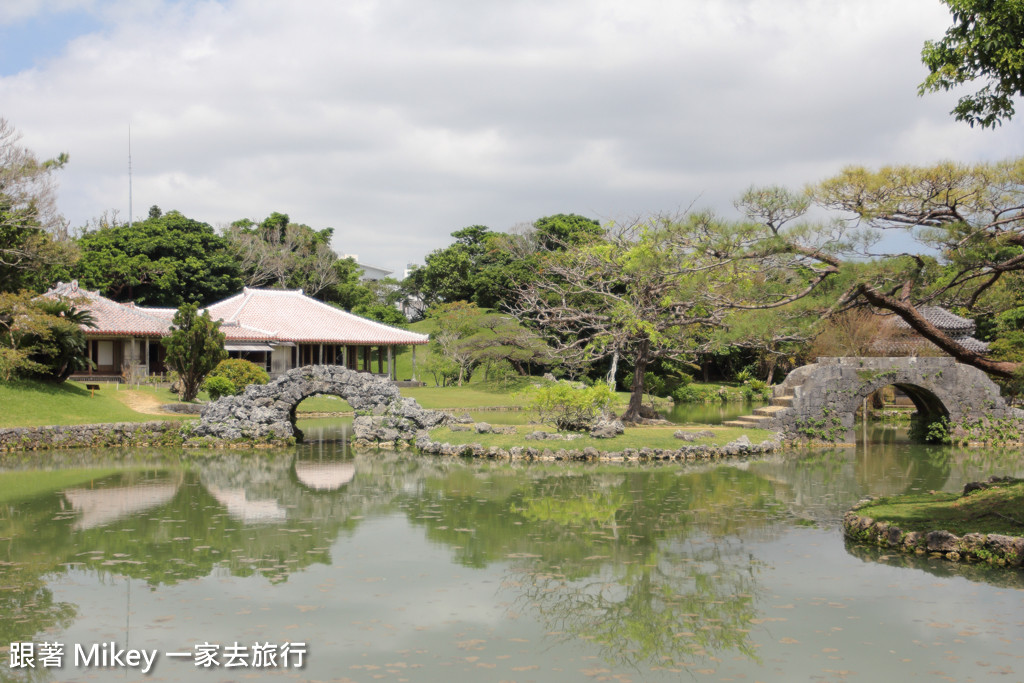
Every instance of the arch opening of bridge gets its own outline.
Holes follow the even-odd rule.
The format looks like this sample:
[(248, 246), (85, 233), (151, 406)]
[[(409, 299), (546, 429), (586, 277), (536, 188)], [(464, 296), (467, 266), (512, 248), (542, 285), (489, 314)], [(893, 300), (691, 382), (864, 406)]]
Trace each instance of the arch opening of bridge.
[[(866, 426), (869, 416), (866, 410), (870, 402), (870, 398), (890, 386), (902, 392), (910, 401), (914, 408), (914, 413), (911, 417), (911, 425), (921, 425), (920, 433), (924, 433), (929, 425), (942, 420), (948, 421), (950, 417), (950, 411), (943, 402), (941, 398), (928, 388), (914, 384), (902, 382), (882, 383), (878, 388), (873, 388), (869, 385), (852, 397), (851, 402), (839, 409), (842, 414), (848, 412), (852, 414), (851, 420), (855, 421), (858, 410), (863, 410), (862, 419)], [(857, 431), (857, 438), (863, 438), (863, 432)], [(911, 433), (918, 431), (912, 428)]]
[(977, 418), (1000, 419), (1010, 418), (1024, 419), (1024, 412), (1006, 405), (997, 386), (982, 370), (959, 363), (948, 357), (849, 357), (845, 358), (819, 358), (817, 363), (795, 369), (774, 391), (772, 405), (756, 409), (753, 414), (730, 424), (761, 427), (778, 431), (787, 439), (806, 439), (844, 443), (856, 443), (855, 414), (869, 395), (891, 384), (904, 392), (918, 411), (918, 419), (928, 424), (943, 417), (953, 423)]

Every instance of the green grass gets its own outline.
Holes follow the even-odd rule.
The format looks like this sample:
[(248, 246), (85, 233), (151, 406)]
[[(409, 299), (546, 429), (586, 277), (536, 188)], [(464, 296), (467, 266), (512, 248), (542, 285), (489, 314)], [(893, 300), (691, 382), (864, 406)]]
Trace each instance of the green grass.
[[(438, 409), (447, 409), (516, 408), (525, 408), (530, 399), (516, 387), (500, 387), (490, 386), (482, 382), (468, 383), (461, 387), (426, 387), (404, 388), (400, 391), (403, 396), (414, 398), (423, 408)], [(528, 383), (520, 381), (520, 385)]]
[(322, 395), (317, 395), (306, 399), (299, 403), (296, 409), (296, 413), (348, 413), (353, 411), (348, 402), (338, 397)]
[(6, 504), (19, 499), (29, 498), (98, 480), (126, 471), (124, 468), (113, 468), (97, 469), (77, 469), (46, 471), (35, 470), (29, 471), (14, 471), (0, 473), (0, 504)]
[(1024, 481), (1018, 480), (975, 491), (966, 496), (953, 493), (936, 492), (918, 493), (880, 499), (858, 509), (857, 514), (893, 524), (904, 531), (946, 530), (959, 536), (969, 533), (994, 533), (1019, 536), (1024, 534)]
[[(494, 382), (472, 381), (461, 386), (443, 387), (432, 386), (420, 387), (406, 387), (401, 389), (402, 396), (416, 399), (421, 406), (428, 409), (477, 411), (489, 408), (523, 410), (527, 408), (531, 400), (527, 389), (540, 379), (527, 377), (502, 386)], [(297, 408), (298, 413), (321, 412), (348, 412), (352, 409), (345, 401), (324, 396), (315, 396), (302, 401)], [(628, 403), (629, 397), (628, 392), (617, 392), (614, 410), (622, 412)], [(663, 399), (656, 399), (667, 408), (672, 404)], [(652, 399), (648, 396), (644, 401), (649, 403)]]
[[(164, 419), (164, 417), (141, 413), (131, 409), (124, 403), (125, 389), (115, 390), (113, 385), (105, 384), (91, 396), (84, 384), (71, 381), (57, 384), (26, 380), (0, 383), (0, 427), (12, 427), (85, 424), (117, 422), (139, 422)], [(141, 391), (160, 391), (150, 387)], [(173, 402), (173, 395), (167, 392), (171, 399), (166, 402)]]
[(769, 438), (774, 434), (766, 430), (738, 428), (695, 428), (691, 431), (710, 430), (714, 436), (692, 442), (685, 442), (672, 436), (679, 426), (646, 426), (626, 429), (624, 434), (612, 439), (598, 439), (587, 436), (570, 441), (549, 440), (531, 441), (524, 439), (524, 435), (537, 430), (553, 432), (552, 428), (534, 425), (516, 425), (517, 434), (479, 434), (474, 431), (451, 431), (447, 426), (431, 430), (430, 437), (435, 441), (453, 444), (479, 444), (486, 448), (493, 446), (506, 449), (515, 446), (529, 446), (554, 450), (561, 449), (580, 449), (591, 447), (604, 451), (620, 451), (626, 449), (655, 448), (676, 450), (688, 445), (724, 445), (745, 434), (754, 444)]

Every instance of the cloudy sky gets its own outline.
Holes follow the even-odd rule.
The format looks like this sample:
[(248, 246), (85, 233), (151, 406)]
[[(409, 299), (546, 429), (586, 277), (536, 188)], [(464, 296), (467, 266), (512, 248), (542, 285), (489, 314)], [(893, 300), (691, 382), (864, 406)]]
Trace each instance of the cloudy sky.
[(1023, 121), (1013, 122), (996, 131), (975, 130), (950, 118), (953, 95), (917, 96), (922, 42), (940, 37), (951, 20), (940, 0), (353, 0), (4, 0), (0, 5), (0, 115), (22, 132), (22, 142), (43, 157), (69, 152), (71, 163), (60, 175), (60, 205), (73, 227), (111, 210), (128, 216), (128, 137), (131, 129), (133, 215), (142, 218), (154, 203), (219, 227), (239, 218), (261, 219), (275, 210), (316, 228), (334, 227), (336, 250), (396, 270), (451, 242), (450, 232), (475, 223), (502, 231), (552, 213), (579, 213), (604, 221), (695, 206), (732, 214), (732, 199), (752, 184), (802, 185), (834, 174), (845, 165), (992, 160), (1024, 154)]

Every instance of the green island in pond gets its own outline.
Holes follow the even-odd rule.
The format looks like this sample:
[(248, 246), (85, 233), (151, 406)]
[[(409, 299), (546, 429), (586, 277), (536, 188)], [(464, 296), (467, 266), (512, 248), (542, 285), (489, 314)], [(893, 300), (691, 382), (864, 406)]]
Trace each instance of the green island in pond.
[(1018, 479), (993, 477), (987, 481), (967, 484), (962, 494), (932, 491), (877, 499), (859, 504), (846, 515), (843, 524), (846, 536), (854, 541), (874, 544), (911, 552), (935, 554), (956, 561), (982, 561), (1019, 568), (1024, 560), (1024, 480)]

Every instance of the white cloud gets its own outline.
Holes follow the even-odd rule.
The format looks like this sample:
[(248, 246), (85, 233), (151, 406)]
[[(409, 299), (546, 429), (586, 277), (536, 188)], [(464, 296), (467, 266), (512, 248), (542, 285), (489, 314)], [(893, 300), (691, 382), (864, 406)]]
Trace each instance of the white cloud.
[(60, 55), (31, 70), (0, 78), (2, 112), (41, 156), (68, 150), (72, 160), (62, 177), (61, 205), (75, 226), (111, 208), (127, 211), (127, 133), (131, 124), (135, 215), (156, 204), (214, 224), (281, 211), (315, 227), (334, 226), (337, 248), (396, 269), (451, 241), (447, 234), (468, 224), (485, 224), (499, 231), (550, 213), (575, 211), (604, 219), (684, 207), (694, 200), (726, 210), (735, 194), (754, 182), (802, 184), (831, 174), (846, 164), (997, 158), (1023, 152), (1011, 125), (997, 132), (972, 130), (948, 117), (954, 98), (915, 94), (925, 71), (918, 58), (923, 40), (941, 35), (950, 18), (939, 0), (874, 0), (842, 5), (806, 0), (720, 0), (712, 3), (598, 0), (479, 2), (448, 0), (420, 3), (409, 0), (181, 2), (90, 2), (106, 28), (71, 39)]

